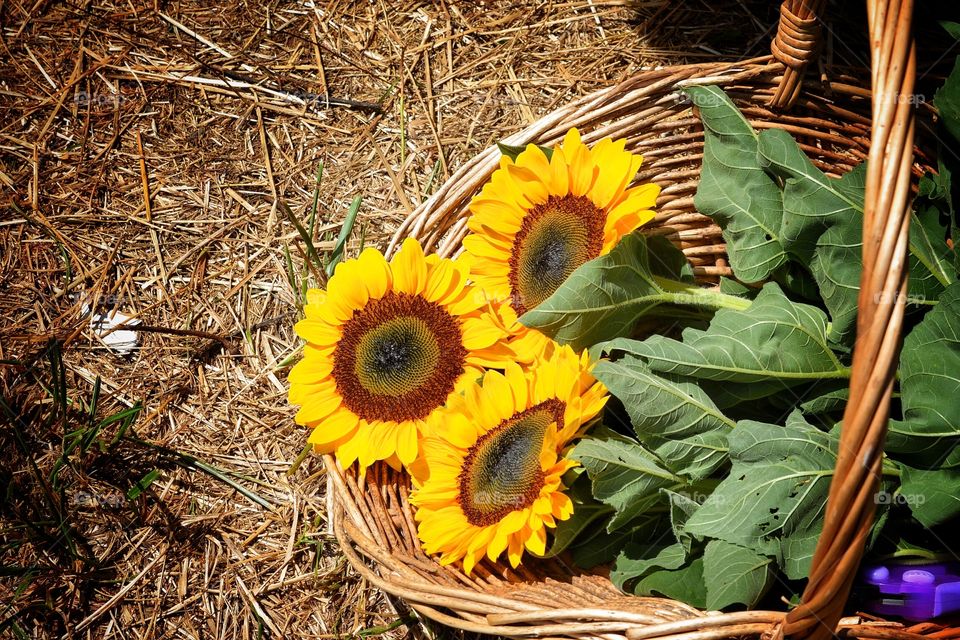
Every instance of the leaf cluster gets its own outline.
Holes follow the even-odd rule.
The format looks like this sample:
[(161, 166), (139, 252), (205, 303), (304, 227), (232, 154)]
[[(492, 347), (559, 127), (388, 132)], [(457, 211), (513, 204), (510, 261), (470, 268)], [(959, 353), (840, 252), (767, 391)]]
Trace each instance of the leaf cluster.
[[(712, 290), (696, 286), (682, 254), (662, 238), (631, 234), (607, 255), (583, 265), (547, 300), (521, 318), (522, 323), (601, 358), (593, 372), (616, 399), (601, 428), (594, 430), (571, 451), (583, 468), (574, 485), (575, 517), (560, 525), (551, 554), (568, 548), (581, 564), (613, 561), (612, 580), (627, 591), (672, 597), (707, 609), (756, 604), (777, 581), (794, 592), (809, 571), (838, 454), (840, 422), (847, 398), (860, 281), (865, 165), (837, 178), (822, 173), (785, 130), (754, 130), (729, 98), (717, 87), (692, 87), (686, 90), (704, 122), (704, 164), (694, 205), (721, 226), (735, 278)], [(960, 352), (960, 262), (949, 239), (958, 237), (948, 166), (923, 178), (911, 221), (908, 331), (904, 341), (878, 499), (880, 516), (870, 541), (880, 550), (895, 543), (898, 554), (909, 547), (904, 534), (914, 528), (939, 526), (960, 514)], [(944, 105), (960, 104), (960, 72), (955, 72), (937, 98)], [(960, 109), (949, 119), (960, 133)]]

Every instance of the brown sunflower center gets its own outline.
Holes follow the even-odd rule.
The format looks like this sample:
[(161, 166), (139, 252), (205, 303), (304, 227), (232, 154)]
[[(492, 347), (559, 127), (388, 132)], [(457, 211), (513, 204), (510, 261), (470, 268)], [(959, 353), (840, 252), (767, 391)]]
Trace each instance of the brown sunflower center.
[(484, 435), (471, 447), (464, 461), (459, 478), (459, 502), (468, 521), (475, 526), (487, 526), (496, 523), (512, 512), (530, 506), (538, 496), (544, 482), (544, 474), (539, 460), (546, 430), (554, 421), (562, 429), (564, 402), (553, 398), (512, 416)]
[(576, 268), (599, 255), (602, 248), (605, 219), (605, 212), (597, 207), (585, 196), (566, 195), (561, 197), (551, 196), (546, 202), (535, 206), (527, 213), (515, 238), (510, 258), (509, 278), (513, 305), (519, 315), (534, 308), (551, 295)]
[(341, 339), (334, 353), (333, 376), (346, 407), (363, 419), (399, 421), (424, 418), (432, 411), (443, 404), (463, 371), (466, 355), (459, 322), (441, 307), (420, 297), (407, 294), (389, 293), (381, 299), (371, 301), (344, 324)]

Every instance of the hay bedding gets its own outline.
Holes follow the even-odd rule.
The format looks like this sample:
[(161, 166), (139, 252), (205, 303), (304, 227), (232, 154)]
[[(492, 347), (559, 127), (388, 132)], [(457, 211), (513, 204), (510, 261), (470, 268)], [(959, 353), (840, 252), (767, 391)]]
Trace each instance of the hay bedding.
[[(46, 3), (0, 3), (0, 155), (0, 361), (2, 395), (0, 532), (0, 634), (14, 637), (175, 638), (334, 637), (363, 630), (395, 636), (421, 631), (347, 568), (326, 528), (324, 472), (313, 458), (286, 476), (307, 435), (294, 425), (285, 398), (285, 364), (298, 346), (290, 325), (298, 312), (283, 253), (288, 246), (299, 278), (305, 256), (280, 201), (306, 221), (321, 162), (317, 235), (336, 230), (352, 197), (365, 197), (349, 254), (363, 242), (380, 245), (400, 221), (466, 158), (570, 99), (622, 78), (644, 65), (763, 54), (777, 11), (773, 2), (726, 2), (722, 12), (705, 3), (569, 1), (536, 3), (408, 2), (226, 3)], [(159, 448), (123, 439), (104, 454), (95, 444), (51, 476), (63, 451), (63, 433), (91, 423), (86, 414), (97, 376), (102, 380), (96, 419), (144, 403), (131, 433)], [(127, 358), (116, 355), (91, 329), (84, 305), (102, 313), (114, 308), (141, 321), (138, 346)], [(61, 378), (70, 407), (51, 400), (50, 337), (64, 341)], [(259, 497), (259, 505), (184, 456), (207, 462)], [(155, 469), (160, 473), (132, 502), (124, 493)], [(114, 422), (98, 434), (107, 444), (119, 430)]]

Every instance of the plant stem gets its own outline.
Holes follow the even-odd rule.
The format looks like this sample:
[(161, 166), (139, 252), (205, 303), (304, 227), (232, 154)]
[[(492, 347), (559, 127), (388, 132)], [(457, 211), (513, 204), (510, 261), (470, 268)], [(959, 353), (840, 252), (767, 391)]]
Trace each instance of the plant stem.
[(665, 292), (671, 296), (669, 302), (674, 304), (701, 307), (712, 309), (728, 309), (740, 311), (746, 310), (751, 304), (751, 300), (686, 283), (653, 275), (654, 282)]

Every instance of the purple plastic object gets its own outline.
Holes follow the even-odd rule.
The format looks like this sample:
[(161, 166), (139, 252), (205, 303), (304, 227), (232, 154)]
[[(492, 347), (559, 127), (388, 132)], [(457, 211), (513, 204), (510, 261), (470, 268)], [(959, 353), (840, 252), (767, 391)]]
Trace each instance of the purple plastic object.
[(938, 563), (923, 565), (874, 565), (866, 567), (861, 573), (861, 586), (865, 596), (864, 609), (872, 613), (885, 616), (896, 616), (913, 621), (924, 621), (946, 614), (960, 611), (960, 563)]

